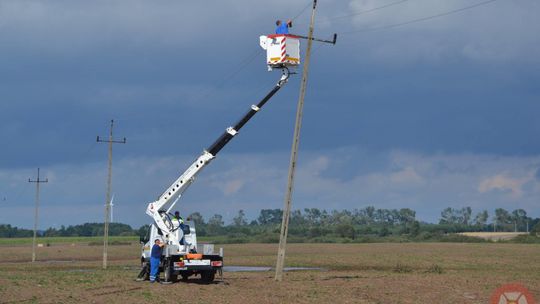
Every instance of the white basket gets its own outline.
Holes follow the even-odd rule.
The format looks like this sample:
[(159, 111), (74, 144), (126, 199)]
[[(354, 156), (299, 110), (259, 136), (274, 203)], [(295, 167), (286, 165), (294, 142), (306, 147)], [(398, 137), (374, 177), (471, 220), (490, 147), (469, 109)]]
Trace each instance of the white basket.
[(293, 35), (277, 34), (265, 36), (260, 36), (260, 46), (267, 51), (267, 65), (270, 67), (294, 67), (300, 65), (300, 45), (299, 38)]

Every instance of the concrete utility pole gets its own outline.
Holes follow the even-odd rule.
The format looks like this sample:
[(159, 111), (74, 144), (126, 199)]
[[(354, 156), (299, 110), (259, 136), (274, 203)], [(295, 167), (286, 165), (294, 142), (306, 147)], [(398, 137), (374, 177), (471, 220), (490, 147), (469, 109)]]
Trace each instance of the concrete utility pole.
[(107, 269), (107, 259), (108, 241), (110, 212), (111, 196), (112, 170), (112, 143), (119, 143), (126, 144), (126, 138), (124, 137), (122, 141), (117, 141), (113, 140), (113, 130), (114, 120), (111, 120), (110, 129), (109, 140), (101, 140), (99, 136), (97, 136), (97, 142), (104, 142), (108, 143), (108, 172), (107, 187), (105, 207), (104, 237), (103, 260), (103, 269)]
[(36, 243), (37, 233), (38, 219), (39, 199), (40, 187), (40, 183), (47, 183), (49, 179), (41, 180), (40, 177), (40, 168), (38, 168), (37, 171), (37, 178), (38, 179), (34, 180), (29, 179), (28, 182), (32, 183), (36, 183), (36, 189), (35, 208), (34, 229), (33, 233), (32, 254), (32, 262), (35, 262), (36, 258)]
[(289, 168), (288, 183), (284, 203), (284, 207), (282, 221), (276, 267), (275, 281), (282, 281), (288, 230), (289, 219), (291, 207), (291, 203), (296, 165), (302, 120), (304, 100), (307, 86), (308, 73), (311, 51), (313, 40), (314, 22), (317, 0), (313, 0), (313, 4), (307, 43), (306, 54), (303, 69), (301, 87), (298, 102), (296, 120)]

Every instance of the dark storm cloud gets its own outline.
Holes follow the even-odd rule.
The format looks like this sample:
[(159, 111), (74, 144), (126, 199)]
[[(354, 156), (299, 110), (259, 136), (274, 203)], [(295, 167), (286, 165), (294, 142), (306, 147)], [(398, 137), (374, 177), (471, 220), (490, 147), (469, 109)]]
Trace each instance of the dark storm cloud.
[[(505, 194), (522, 195), (524, 207), (531, 205), (538, 190), (530, 178), (539, 174), (511, 167), (513, 163), (532, 165), (540, 150), (535, 134), (540, 132), (538, 96), (540, 92), (540, 38), (533, 29), (539, 28), (538, 1), (499, 1), (457, 14), (381, 31), (368, 30), (401, 23), (470, 5), (470, 1), (411, 1), (369, 13), (359, 13), (381, 5), (379, 0), (321, 1), (317, 17), (316, 35), (326, 37), (335, 32), (341, 33), (336, 46), (314, 46), (302, 133), (301, 152), (311, 155), (303, 176), (328, 193), (315, 191), (308, 182), (298, 189), (299, 198), (321, 207), (331, 200), (336, 208), (353, 208), (358, 204), (376, 202), (392, 208), (406, 202), (425, 209), (426, 217), (432, 218), (451, 201), (472, 201), (480, 208), (488, 208), (490, 200), (503, 207)], [(87, 184), (69, 183), (70, 191), (53, 190), (56, 205), (100, 203), (94, 212), (101, 213), (104, 164), (106, 146), (95, 143), (96, 135), (107, 136), (109, 119), (116, 119), (115, 135), (128, 138), (128, 145), (114, 147), (122, 178), (133, 180), (134, 170), (166, 162), (167, 166), (137, 174), (137, 193), (127, 193), (133, 188), (119, 183), (118, 203), (125, 195), (134, 206), (142, 206), (183, 169), (183, 164), (199, 153), (273, 86), (280, 73), (267, 73), (262, 49), (258, 46), (258, 35), (272, 32), (274, 19), (294, 17), (309, 3), (283, 0), (262, 3), (250, 1), (27, 1), (16, 0), (0, 2), (0, 67), (0, 136), (3, 142), (0, 166), (5, 196), (17, 197), (19, 180), (25, 181), (37, 166), (50, 168), (62, 182), (87, 180)], [(284, 175), (294, 120), (300, 75), (296, 75), (224, 152), (242, 163), (245, 152), (264, 176), (253, 176), (269, 183)], [(225, 207), (212, 207), (225, 192), (234, 206), (243, 206), (256, 194), (249, 192), (233, 163), (208, 172), (214, 191), (197, 197), (202, 210), (224, 212)], [(261, 207), (281, 199), (280, 185), (272, 185), (273, 192), (258, 198)], [(305, 12), (295, 22), (294, 32), (306, 34), (309, 14)], [(394, 150), (412, 154), (410, 162), (397, 162)], [(272, 168), (278, 160), (264, 156), (279, 154), (282, 165)], [(467, 187), (461, 198), (449, 195)], [(392, 192), (380, 186), (386, 183), (394, 185)], [(73, 215), (74, 224), (82, 221), (82, 215)], [(469, 186), (460, 180), (470, 175)], [(438, 201), (440, 193), (450, 197)], [(491, 195), (502, 190), (503, 196)]]

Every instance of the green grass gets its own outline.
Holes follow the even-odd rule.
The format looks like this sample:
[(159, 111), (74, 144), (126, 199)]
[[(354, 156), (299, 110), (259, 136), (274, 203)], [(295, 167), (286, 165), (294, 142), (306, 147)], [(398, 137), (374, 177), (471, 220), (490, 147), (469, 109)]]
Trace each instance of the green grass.
[[(422, 233), (416, 237), (398, 236), (392, 236), (381, 237), (374, 235), (360, 235), (353, 239), (331, 236), (324, 236), (312, 238), (291, 235), (287, 238), (289, 243), (397, 243), (420, 242), (445, 242), (468, 243), (488, 243), (491, 242), (480, 238), (453, 234), (438, 234)], [(270, 234), (246, 236), (225, 235), (213, 236), (198, 236), (198, 241), (202, 243), (227, 244), (256, 243), (279, 243), (279, 235), (277, 234)], [(72, 243), (87, 243), (93, 245), (100, 245), (103, 241), (103, 237), (39, 237), (37, 242), (45, 245), (49, 244)], [(111, 236), (109, 239), (109, 245), (125, 245), (129, 243), (139, 243), (139, 236)], [(0, 238), (0, 246), (5, 245), (28, 245), (32, 243), (32, 237), (25, 238)], [(500, 242), (511, 243), (540, 243), (540, 237), (524, 235), (511, 240)]]
[[(103, 237), (98, 237), (37, 237), (37, 243), (45, 244), (78, 243), (103, 242)], [(32, 244), (32, 238), (31, 237), (27, 238), (0, 238), (0, 245), (25, 245)], [(124, 243), (127, 242), (138, 242), (140, 237), (134, 236), (110, 236), (109, 239), (109, 243), (116, 242)]]
[[(423, 233), (415, 237), (403, 235), (391, 235), (382, 237), (375, 235), (359, 235), (354, 239), (346, 238), (333, 235), (328, 235), (315, 237), (311, 237), (288, 235), (288, 243), (398, 243), (421, 242), (444, 242), (467, 243), (484, 243), (490, 241), (475, 237), (453, 234), (441, 234)], [(257, 243), (279, 243), (279, 234), (273, 233), (271, 234), (262, 234), (246, 236), (223, 235), (198, 237), (198, 241), (203, 243), (226, 244)], [(527, 241), (533, 243), (534, 241), (532, 238)]]
[(520, 235), (510, 240), (504, 241), (501, 242), (510, 243), (516, 243), (535, 244), (540, 244), (540, 237), (533, 235)]

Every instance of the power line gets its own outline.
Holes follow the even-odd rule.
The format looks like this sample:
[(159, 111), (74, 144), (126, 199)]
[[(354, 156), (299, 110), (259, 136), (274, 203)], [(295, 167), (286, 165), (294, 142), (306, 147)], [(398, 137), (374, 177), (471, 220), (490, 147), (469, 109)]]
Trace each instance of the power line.
[(12, 198), (6, 199), (8, 198), (4, 197), (4, 201), (12, 202), (16, 202), (21, 196), (24, 192), (26, 194), (27, 187), (21, 187), (19, 191), (16, 195), (11, 197)]
[(328, 45), (324, 43), (319, 43), (319, 44), (311, 53), (312, 56), (316, 54), (322, 47)]
[(95, 143), (91, 144), (88, 148), (89, 149), (84, 150), (84, 151), (81, 155), (79, 159), (83, 159), (88, 156), (97, 145)]
[[(355, 12), (350, 14), (344, 15), (340, 15), (332, 17), (330, 17), (321, 21), (320, 23), (328, 23), (333, 20), (340, 19), (342, 19), (355, 16), (372, 12), (376, 11), (390, 7), (401, 4), (410, 0), (400, 0), (388, 4), (373, 8), (365, 10)], [(300, 24), (298, 25), (302, 25), (304, 24)]]
[(441, 17), (446, 16), (460, 12), (488, 4), (498, 0), (489, 0), (482, 2), (476, 4), (460, 8), (430, 16), (419, 18), (408, 21), (384, 26), (365, 29), (347, 32), (339, 33), (343, 35), (358, 33), (375, 31), (384, 30), (416, 23), (425, 21)]
[(238, 67), (234, 71), (230, 73), (220, 81), (213, 87), (206, 92), (202, 92), (199, 96), (195, 98), (196, 101), (205, 99), (213, 95), (216, 91), (224, 86), (228, 82), (235, 77), (246, 68), (250, 65), (260, 52), (258, 48), (250, 54), (250, 55), (239, 62)]
[(381, 6), (366, 10), (360, 11), (350, 14), (332, 17), (327, 19), (327, 20), (331, 20), (340, 19), (346, 18), (363, 14), (368, 13), (379, 10), (394, 6), (408, 1), (410, 0), (401, 0), (394, 2)]
[(310, 1), (294, 18), (292, 18), (293, 21), (302, 15), (308, 8), (312, 6), (312, 2)]

